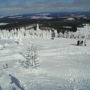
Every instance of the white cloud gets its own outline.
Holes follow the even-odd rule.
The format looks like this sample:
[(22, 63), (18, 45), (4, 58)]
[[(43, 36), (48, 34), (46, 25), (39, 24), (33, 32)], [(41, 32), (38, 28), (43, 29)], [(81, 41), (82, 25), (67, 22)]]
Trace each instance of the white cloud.
[(83, 11), (84, 10), (85, 11), (90, 10), (90, 1), (88, 0), (75, 0), (75, 1), (70, 3), (64, 2), (35, 2), (31, 3), (27, 1), (26, 3), (26, 0), (21, 0), (23, 1), (16, 4), (15, 2), (15, 4), (9, 3), (11, 1), (9, 0), (7, 2), (7, 5), (0, 8), (0, 13), (2, 13), (4, 15), (8, 15), (21, 14), (28, 13), (37, 12), (41, 12), (56, 11)]

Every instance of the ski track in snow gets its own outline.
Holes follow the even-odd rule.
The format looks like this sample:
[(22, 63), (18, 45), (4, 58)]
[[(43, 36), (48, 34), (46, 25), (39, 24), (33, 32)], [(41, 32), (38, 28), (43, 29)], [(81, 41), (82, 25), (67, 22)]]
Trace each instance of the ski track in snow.
[[(79, 46), (73, 45), (77, 42), (76, 41), (75, 39), (65, 39), (61, 38), (53, 40), (47, 39), (42, 40), (40, 39), (33, 39), (25, 38), (27, 39), (23, 40), (23, 45), (15, 45), (9, 46), (2, 50), (0, 50), (0, 89), (2, 90), (6, 90), (7, 87), (7, 90), (90, 90), (90, 70), (89, 72), (90, 64), (90, 45), (90, 41), (88, 40), (87, 46)], [(36, 45), (38, 50), (39, 57), (38, 58), (41, 66), (36, 69), (32, 68), (27, 69), (20, 65), (19, 60), (25, 60), (25, 59), (20, 53), (20, 52), (24, 52), (24, 49), (23, 49), (28, 41), (32, 42), (30, 44)], [(7, 62), (8, 64), (8, 68), (3, 69), (3, 64), (4, 66)], [(15, 84), (11, 84), (11, 80), (13, 83)], [(6, 80), (4, 81), (2, 79), (2, 78)], [(3, 84), (4, 83), (4, 86)]]

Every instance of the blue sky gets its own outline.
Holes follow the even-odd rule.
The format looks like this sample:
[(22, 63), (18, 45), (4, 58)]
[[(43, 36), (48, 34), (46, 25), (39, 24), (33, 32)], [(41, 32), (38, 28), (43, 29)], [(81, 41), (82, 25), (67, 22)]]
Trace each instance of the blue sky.
[(12, 15), (23, 14), (30, 13), (45, 12), (57, 12), (72, 11), (90, 11), (90, 0), (0, 0), (0, 15), (5, 15), (3, 16)]

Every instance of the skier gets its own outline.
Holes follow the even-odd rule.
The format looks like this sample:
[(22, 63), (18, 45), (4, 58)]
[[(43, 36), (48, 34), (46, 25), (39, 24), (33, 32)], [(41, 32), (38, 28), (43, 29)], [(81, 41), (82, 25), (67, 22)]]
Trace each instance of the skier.
[(80, 40), (77, 41), (77, 46), (81, 45), (80, 44)]
[(80, 43), (81, 47), (83, 44), (83, 40), (81, 40)]
[(84, 40), (84, 46), (86, 46), (86, 40)]

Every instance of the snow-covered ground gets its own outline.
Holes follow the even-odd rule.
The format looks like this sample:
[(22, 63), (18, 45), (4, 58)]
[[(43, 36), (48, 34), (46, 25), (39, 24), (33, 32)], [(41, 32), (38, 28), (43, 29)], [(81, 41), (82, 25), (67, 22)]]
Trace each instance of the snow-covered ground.
[[(4, 40), (6, 39), (0, 40), (0, 90), (90, 90), (90, 49), (90, 40), (87, 40), (87, 46), (76, 46), (76, 39), (56, 38), (53, 40), (49, 39), (44, 39), (27, 37), (23, 39), (21, 44), (18, 44), (12, 40)], [(26, 60), (21, 53), (23, 52), (24, 53), (26, 48), (29, 47), (32, 45), (36, 46), (38, 53), (38, 59), (40, 66), (39, 66), (36, 68), (31, 67), (27, 68), (24, 67), (21, 62)]]
[(9, 23), (0, 23), (0, 27), (2, 25), (7, 25)]

